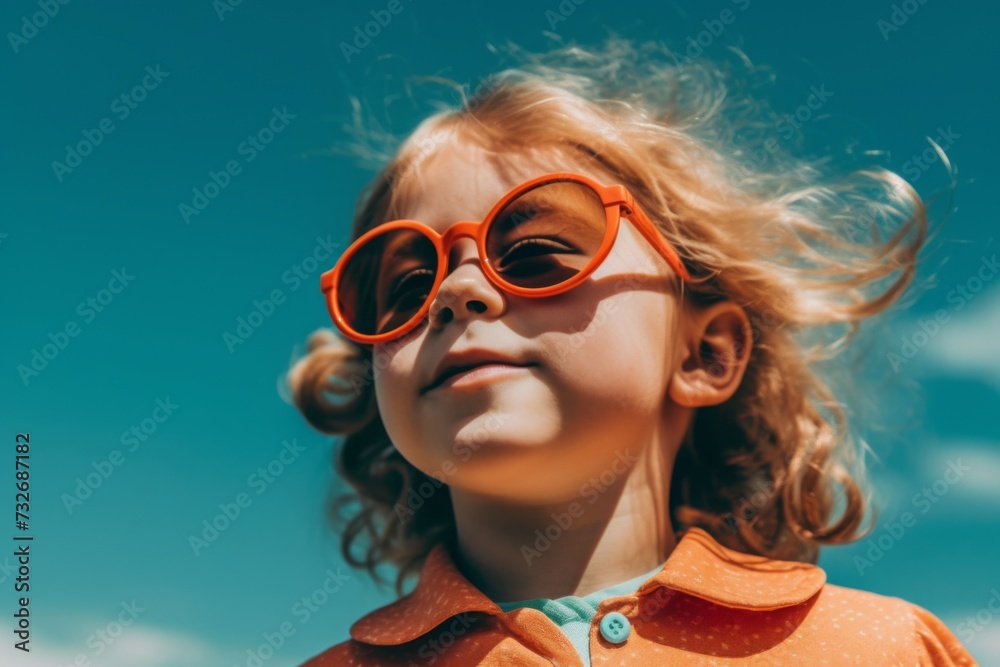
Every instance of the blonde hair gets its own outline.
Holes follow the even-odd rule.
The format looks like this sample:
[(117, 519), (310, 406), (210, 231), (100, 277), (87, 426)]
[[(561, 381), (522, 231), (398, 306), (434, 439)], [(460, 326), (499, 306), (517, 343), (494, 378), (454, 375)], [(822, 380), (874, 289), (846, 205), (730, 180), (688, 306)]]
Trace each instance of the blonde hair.
[[(870, 506), (858, 444), (849, 432), (844, 409), (816, 368), (844, 350), (862, 321), (887, 309), (910, 285), (927, 232), (926, 209), (918, 194), (899, 176), (881, 168), (862, 169), (837, 178), (823, 177), (822, 163), (793, 158), (773, 137), (776, 115), (738, 90), (720, 66), (655, 58), (670, 51), (659, 45), (636, 46), (613, 35), (601, 49), (562, 46), (542, 55), (513, 49), (523, 63), (489, 77), (469, 98), (461, 87), (461, 105), (436, 112), (422, 121), (359, 197), (350, 239), (393, 217), (403, 186), (420, 173), (420, 164), (448, 141), (472, 141), (514, 154), (545, 146), (616, 176), (678, 251), (693, 277), (682, 296), (693, 305), (728, 299), (745, 308), (754, 329), (749, 365), (737, 393), (723, 404), (699, 409), (676, 460), (669, 501), (675, 530), (699, 525), (729, 548), (779, 559), (817, 562), (820, 545), (846, 543), (864, 536), (861, 524)], [(409, 464), (391, 444), (374, 401), (371, 348), (349, 343), (331, 329), (321, 329), (308, 338), (307, 351), (287, 376), (295, 403), (308, 422), (320, 432), (344, 436), (334, 466), (354, 491), (332, 498), (331, 516), (343, 534), (341, 550), (348, 563), (379, 579), (378, 564), (397, 566), (396, 594), (435, 544), (456, 538), (449, 492), (442, 487), (408, 518), (394, 511), (419, 485), (436, 482)], [(366, 536), (363, 555), (355, 556), (351, 546)], [(357, 509), (347, 517), (341, 511), (353, 504)]]

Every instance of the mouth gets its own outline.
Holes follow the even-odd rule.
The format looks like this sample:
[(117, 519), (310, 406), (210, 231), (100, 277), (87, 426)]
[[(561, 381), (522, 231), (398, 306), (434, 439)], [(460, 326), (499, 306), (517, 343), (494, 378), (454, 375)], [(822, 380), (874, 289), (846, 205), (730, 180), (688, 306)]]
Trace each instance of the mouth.
[(468, 364), (447, 368), (430, 384), (421, 389), (421, 395), (439, 388), (447, 388), (459, 386), (469, 386), (483, 384), (519, 371), (521, 369), (538, 365), (534, 363), (517, 364), (505, 361), (485, 361), (472, 364)]

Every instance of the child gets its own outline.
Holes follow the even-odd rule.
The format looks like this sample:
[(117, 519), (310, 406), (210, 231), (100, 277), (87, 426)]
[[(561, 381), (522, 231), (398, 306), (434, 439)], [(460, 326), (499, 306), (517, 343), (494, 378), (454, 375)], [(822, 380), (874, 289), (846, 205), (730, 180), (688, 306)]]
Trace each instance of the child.
[[(691, 63), (657, 64), (626, 41), (612, 37), (602, 51), (563, 48), (498, 75), (455, 111), (437, 113), (418, 126), (360, 200), (349, 248), (321, 284), (338, 335), (319, 330), (288, 377), (297, 406), (318, 431), (346, 436), (335, 462), (360, 505), (344, 528), (343, 557), (376, 577), (378, 564), (395, 564), (398, 600), (359, 619), (350, 629), (351, 638), (306, 662), (307, 667), (362, 665), (975, 665), (953, 634), (932, 613), (901, 599), (830, 585), (817, 563), (819, 547), (858, 540), (868, 503), (841, 406), (816, 367), (850, 340), (860, 322), (888, 308), (911, 282), (927, 228), (924, 203), (904, 180), (885, 170), (867, 170), (827, 185), (813, 166), (788, 159), (772, 137), (762, 151), (737, 139), (739, 126), (724, 117), (722, 76)], [(847, 331), (826, 343), (814, 336), (826, 325), (846, 325)], [(404, 579), (420, 570), (416, 588), (402, 597)], [(364, 538), (361, 558), (350, 548)], [(880, 224), (895, 232), (882, 240)]]

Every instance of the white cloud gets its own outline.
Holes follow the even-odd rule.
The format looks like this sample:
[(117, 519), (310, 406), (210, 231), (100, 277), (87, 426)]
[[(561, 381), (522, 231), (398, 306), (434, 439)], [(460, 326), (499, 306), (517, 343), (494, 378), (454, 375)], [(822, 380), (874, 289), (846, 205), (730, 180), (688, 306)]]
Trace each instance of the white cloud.
[(950, 493), (969, 501), (984, 503), (983, 508), (1000, 507), (1000, 441), (980, 440), (952, 440), (931, 447), (928, 452), (928, 456), (923, 457), (923, 478), (931, 484), (948, 476), (953, 477), (960, 471), (961, 476), (954, 484)]
[[(949, 615), (946, 620), (942, 618), (969, 653), (982, 665), (1000, 665), (1000, 616), (993, 615), (988, 625), (974, 626), (964, 625), (969, 617), (974, 618), (982, 609), (971, 610), (966, 614)], [(969, 632), (974, 632), (970, 639)]]
[[(81, 643), (60, 643), (49, 641), (37, 632), (32, 633), (30, 654), (14, 649), (11, 641), (5, 641), (0, 654), (0, 664), (13, 667), (60, 667), (74, 665), (81, 654), (87, 659), (79, 664), (95, 667), (216, 667), (233, 664), (233, 654), (225, 652), (201, 639), (192, 635), (136, 623), (111, 642), (98, 657), (96, 646), (88, 646), (86, 640)], [(281, 661), (268, 660), (268, 667), (282, 667), (291, 663)], [(90, 624), (91, 628), (101, 626), (100, 622)]]
[[(995, 520), (1000, 510), (1000, 440), (930, 440), (915, 443), (920, 449), (918, 466), (915, 470), (878, 467), (871, 472), (874, 503), (885, 517), (892, 517), (903, 511), (924, 510), (917, 514), (918, 518), (925, 513), (936, 518), (959, 515), (974, 518)], [(934, 497), (944, 501), (927, 505), (930, 500), (914, 502), (914, 497), (922, 494), (926, 491)]]
[[(961, 310), (947, 309), (950, 318), (927, 344), (925, 350), (928, 362), (940, 369), (983, 379), (1000, 389), (1000, 343), (997, 336), (1000, 331), (1000, 289), (993, 288), (965, 301)], [(903, 330), (916, 333), (921, 330), (918, 322)], [(933, 313), (930, 317), (922, 318), (925, 322), (933, 320)]]

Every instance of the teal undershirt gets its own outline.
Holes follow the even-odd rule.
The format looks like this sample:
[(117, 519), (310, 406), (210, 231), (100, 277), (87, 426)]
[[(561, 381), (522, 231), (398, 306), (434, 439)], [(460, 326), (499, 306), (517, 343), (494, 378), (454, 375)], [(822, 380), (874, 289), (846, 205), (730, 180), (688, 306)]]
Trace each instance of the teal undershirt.
[(498, 606), (505, 612), (522, 607), (530, 607), (541, 611), (557, 625), (570, 640), (580, 655), (584, 665), (590, 667), (589, 640), (591, 622), (596, 613), (599, 604), (606, 598), (634, 593), (641, 584), (662, 570), (663, 564), (646, 573), (624, 582), (600, 590), (586, 596), (566, 596), (555, 599), (541, 598), (509, 602), (497, 602)]

